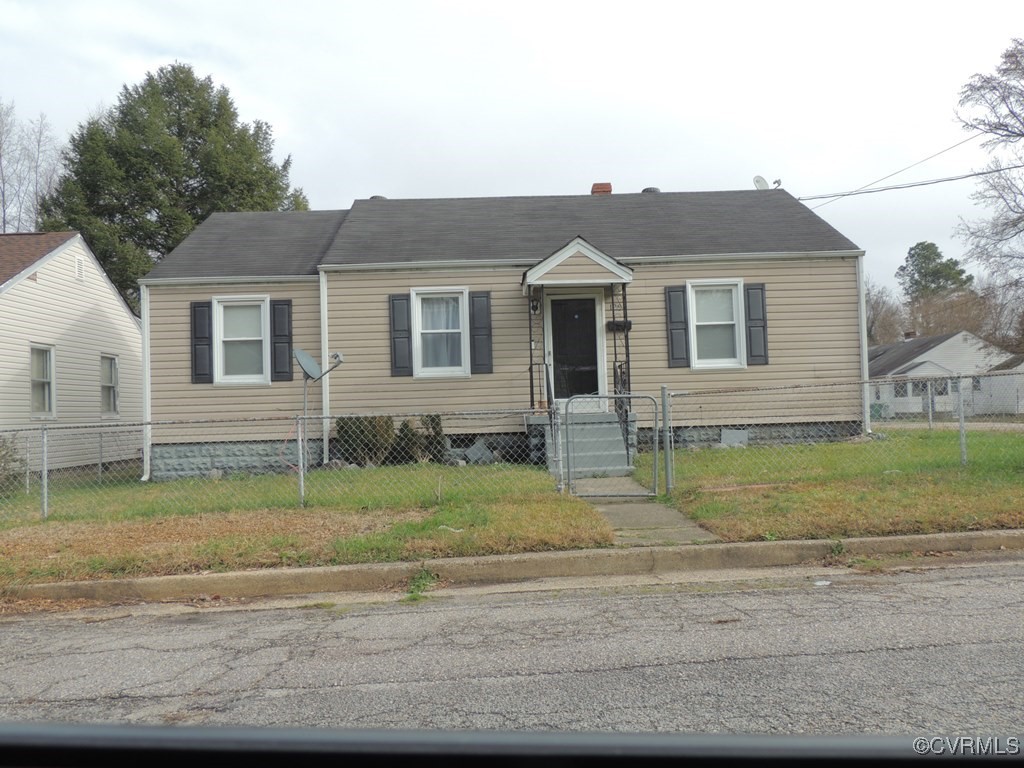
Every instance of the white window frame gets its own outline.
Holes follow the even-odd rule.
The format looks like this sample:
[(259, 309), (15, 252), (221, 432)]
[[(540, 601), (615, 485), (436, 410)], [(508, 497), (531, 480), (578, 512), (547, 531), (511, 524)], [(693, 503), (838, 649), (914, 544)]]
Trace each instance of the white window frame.
[[(743, 285), (743, 279), (699, 279), (687, 281), (687, 319), (690, 353), (690, 368), (695, 369), (746, 369), (746, 322)], [(732, 291), (735, 344), (737, 356), (732, 358), (716, 358), (701, 360), (698, 353), (697, 338), (698, 323), (696, 295), (700, 289), (728, 289)], [(717, 323), (706, 323), (702, 325), (712, 325)]]
[[(56, 419), (56, 369), (55, 348), (49, 345), (37, 344), (30, 344), (29, 372), (30, 376), (30, 417), (37, 419)], [(49, 386), (49, 411), (34, 411), (33, 389), (35, 384), (44, 380)], [(36, 350), (47, 353), (48, 363), (49, 379), (34, 379), (32, 373), (32, 358)]]
[[(213, 368), (215, 385), (250, 385), (257, 386), (270, 385), (270, 299), (268, 295), (245, 295), (212, 297)], [(225, 357), (223, 351), (224, 340), (223, 329), (223, 311), (226, 306), (258, 306), (261, 310), (261, 339), (262, 345), (263, 373), (259, 375), (227, 375), (224, 371)]]
[[(433, 287), (429, 288), (414, 288), (410, 290), (411, 302), (411, 324), (413, 367), (413, 378), (464, 378), (470, 376), (470, 363), (469, 290), (465, 287)], [(459, 307), (462, 366), (424, 367), (422, 360), (423, 355), (422, 334), (430, 332), (421, 329), (421, 300), (425, 297), (458, 298), (460, 303)]]
[[(100, 354), (100, 411), (101, 417), (108, 418), (118, 416), (120, 403), (119, 392), (119, 361), (118, 356), (107, 354)], [(111, 360), (113, 363), (113, 384), (106, 384), (103, 379), (104, 369), (104, 361)], [(105, 410), (106, 400), (104, 396), (104, 391), (109, 388), (113, 388), (113, 403), (114, 407), (112, 411)]]

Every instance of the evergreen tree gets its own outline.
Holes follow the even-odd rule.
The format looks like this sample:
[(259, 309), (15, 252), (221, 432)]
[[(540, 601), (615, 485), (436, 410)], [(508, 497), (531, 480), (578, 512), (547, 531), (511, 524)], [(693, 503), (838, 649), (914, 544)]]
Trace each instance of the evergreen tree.
[(308, 210), (308, 202), (301, 190), (289, 187), (290, 157), (280, 164), (274, 162), (272, 130), (265, 122), (241, 123), (226, 87), (216, 87), (209, 76), (199, 79), (188, 64), (176, 63), (147, 74), (141, 84), (123, 87), (116, 106), (78, 126), (62, 158), (64, 170), (53, 193), (41, 200), (43, 230), (73, 229), (81, 232), (119, 290), (132, 302), (137, 298), (137, 280), (211, 214), (220, 211)]

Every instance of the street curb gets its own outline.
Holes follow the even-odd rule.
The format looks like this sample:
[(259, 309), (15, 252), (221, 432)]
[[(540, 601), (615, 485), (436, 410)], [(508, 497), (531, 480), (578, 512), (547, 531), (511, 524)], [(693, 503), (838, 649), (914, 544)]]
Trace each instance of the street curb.
[(451, 586), (513, 583), (545, 578), (644, 575), (675, 572), (796, 565), (835, 555), (867, 555), (927, 552), (1006, 550), (1024, 549), (1024, 530), (1013, 530), (843, 539), (712, 544), (584, 550), (444, 559), (416, 562), (285, 569), (270, 569), (239, 572), (25, 585), (7, 589), (7, 594), (18, 599), (85, 599), (105, 602), (170, 600), (216, 595), (223, 598), (262, 597), (358, 591), (363, 592), (402, 589), (414, 575), (426, 568)]

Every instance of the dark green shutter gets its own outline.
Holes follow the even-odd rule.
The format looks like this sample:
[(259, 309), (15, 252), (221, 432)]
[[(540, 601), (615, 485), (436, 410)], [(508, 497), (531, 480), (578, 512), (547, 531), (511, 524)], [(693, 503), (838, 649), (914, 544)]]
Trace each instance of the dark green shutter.
[(396, 294), (389, 296), (389, 300), (391, 363), (391, 376), (413, 376), (412, 353), (410, 294)]
[(271, 312), (271, 381), (293, 381), (292, 344), (292, 300), (272, 300), (270, 304)]
[(689, 367), (687, 313), (687, 290), (685, 286), (665, 287), (668, 352), (668, 368)]
[(470, 312), (470, 348), (471, 374), (484, 374), (493, 372), (491, 317), (490, 291), (469, 292)]
[(212, 358), (212, 302), (191, 302), (190, 307), (191, 341), (191, 383), (213, 383)]
[(747, 365), (768, 365), (765, 287), (763, 283), (744, 284), (746, 321)]

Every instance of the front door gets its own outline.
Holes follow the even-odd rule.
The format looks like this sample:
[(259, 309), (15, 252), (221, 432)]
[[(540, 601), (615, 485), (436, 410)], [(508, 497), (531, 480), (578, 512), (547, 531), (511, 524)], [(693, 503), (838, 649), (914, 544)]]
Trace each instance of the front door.
[(596, 298), (551, 298), (549, 306), (552, 374), (555, 400), (564, 400), (576, 395), (601, 393), (598, 353)]

